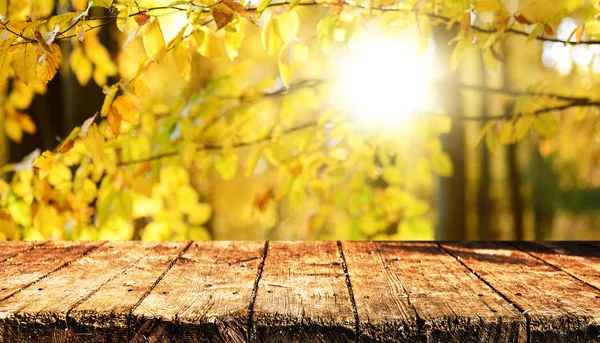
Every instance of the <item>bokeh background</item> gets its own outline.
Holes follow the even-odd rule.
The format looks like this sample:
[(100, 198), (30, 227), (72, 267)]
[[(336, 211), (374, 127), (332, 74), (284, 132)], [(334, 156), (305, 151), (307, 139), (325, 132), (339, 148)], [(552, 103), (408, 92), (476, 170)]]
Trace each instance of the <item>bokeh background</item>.
[[(102, 231), (92, 215), (87, 231), (74, 234), (63, 221), (51, 230), (27, 230), (20, 226), (18, 233), (4, 234), (7, 239), (243, 239), (391, 239), (414, 240), (447, 239), (530, 239), (583, 240), (600, 238), (600, 177), (597, 109), (575, 110), (554, 114), (559, 118), (557, 132), (547, 137), (531, 132), (512, 145), (479, 136), (487, 121), (464, 119), (500, 116), (520, 105), (519, 89), (549, 89), (558, 93), (591, 92), (600, 84), (600, 47), (534, 41), (525, 36), (509, 36), (497, 49), (498, 56), (482, 55), (480, 48), (465, 48), (463, 59), (455, 72), (448, 69), (453, 49), (447, 45), (457, 30), (435, 27), (424, 44), (413, 23), (389, 40), (377, 41), (378, 25), (365, 24), (366, 48), (352, 52), (335, 42), (327, 56), (309, 49), (307, 61), (295, 68), (294, 80), (313, 80), (315, 85), (250, 107), (254, 128), (257, 132), (270, 121), (272, 111), (290, 111), (297, 120), (322, 113), (323, 106), (348, 105), (357, 112), (351, 130), (399, 144), (387, 158), (374, 153), (368, 163), (356, 157), (352, 167), (345, 165), (343, 182), (312, 178), (294, 198), (281, 189), (294, 186), (288, 175), (265, 155), (261, 155), (250, 173), (243, 170), (254, 151), (252, 146), (236, 147), (239, 167), (232, 177), (224, 178), (213, 168), (204, 169), (202, 162), (160, 166), (171, 174), (181, 173), (198, 195), (185, 199), (207, 204), (207, 219), (198, 232), (179, 235), (169, 219), (168, 188), (160, 206), (144, 205), (151, 199), (134, 200), (134, 214), (109, 231)], [(19, 161), (36, 149), (51, 150), (73, 129), (95, 113), (104, 103), (103, 84), (134, 77), (145, 52), (140, 39), (134, 39), (123, 49), (127, 37), (112, 24), (94, 32), (94, 36), (106, 49), (109, 59), (96, 66), (106, 75), (95, 75), (84, 86), (69, 64), (64, 64), (44, 94), (35, 94), (26, 111), (36, 124), (35, 133), (12, 139), (5, 134), (0, 141), (1, 160), (4, 164)], [(237, 58), (193, 56), (189, 81), (182, 78), (172, 54), (146, 72), (151, 94), (144, 100), (144, 115), (159, 119), (179, 109), (173, 103), (196, 100), (196, 111), (210, 111), (210, 97), (197, 100), (208, 89), (222, 97), (245, 97), (246, 84), (270, 83), (276, 90), (278, 81), (277, 58), (269, 55), (261, 43), (261, 30), (272, 14), (268, 11), (260, 18), (258, 27), (244, 22), (244, 38)], [(300, 6), (295, 9), (300, 23), (297, 36), (312, 48), (316, 28), (328, 9), (314, 6)], [(185, 20), (185, 13), (166, 13), (158, 16), (167, 42), (176, 36)], [(555, 36), (566, 41), (585, 15), (581, 9), (560, 20)], [(427, 128), (411, 114), (412, 107), (448, 110), (449, 116), (431, 116)], [(431, 170), (429, 154), (438, 148), (445, 152), (453, 164), (449, 167), (442, 161)], [(77, 47), (70, 41), (60, 41), (64, 62), (70, 59)], [(76, 0), (59, 4), (56, 12), (87, 5)], [(141, 0), (144, 6), (167, 6), (171, 1)], [(426, 88), (418, 103), (412, 104), (414, 89)], [(516, 9), (523, 5), (517, 0), (506, 0), (505, 6)], [(410, 196), (389, 188), (399, 182)], [(398, 175), (384, 170), (389, 163), (397, 167)], [(514, 90), (518, 96), (492, 91), (495, 89)], [(362, 165), (372, 167), (377, 175), (360, 169)], [(345, 149), (328, 154), (349, 154)], [(320, 83), (332, 81), (336, 86), (324, 86)], [(11, 84), (4, 91), (12, 90), (19, 85)], [(105, 10), (92, 8), (98, 16)], [(417, 55), (409, 53), (410, 49), (419, 50)]]

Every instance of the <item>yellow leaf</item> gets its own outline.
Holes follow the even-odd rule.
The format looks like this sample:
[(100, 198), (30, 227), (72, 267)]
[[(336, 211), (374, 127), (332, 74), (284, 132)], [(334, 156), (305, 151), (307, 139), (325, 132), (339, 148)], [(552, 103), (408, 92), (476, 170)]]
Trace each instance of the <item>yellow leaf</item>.
[(110, 8), (114, 0), (91, 0), (91, 6), (94, 7), (102, 7), (107, 9), (111, 9)]
[(40, 179), (44, 179), (50, 170), (54, 161), (55, 154), (51, 151), (47, 150), (42, 153), (42, 155), (35, 159), (35, 162), (33, 162), (33, 166), (39, 170), (40, 175)]
[(238, 21), (235, 32), (227, 31), (225, 35), (225, 49), (228, 56), (233, 61), (238, 55), (238, 51), (240, 48), (243, 36), (243, 26)]
[(251, 176), (254, 172), (259, 161), (262, 155), (263, 149), (258, 147), (254, 147), (252, 151), (249, 155), (246, 161), (245, 175), (247, 176)]
[[(9, 74), (10, 56), (8, 52), (11, 47), (12, 43), (14, 42), (17, 37), (16, 35), (8, 34), (8, 38), (0, 40), (0, 84), (3, 84)], [(5, 34), (6, 31), (0, 31), (0, 33)]]
[(495, 132), (492, 130), (488, 130), (485, 136), (485, 140), (486, 146), (490, 152), (495, 152), (497, 148), (497, 145), (498, 141)]
[(132, 97), (124, 95), (119, 95), (112, 104), (112, 108), (114, 108), (125, 122), (137, 124), (139, 121), (139, 112), (137, 107)]
[(280, 34), (279, 25), (279, 21), (273, 16), (268, 21), (263, 28), (261, 36), (261, 41), (264, 48), (269, 55), (274, 56), (277, 54), (282, 43), (282, 39)]
[(158, 19), (156, 19), (146, 26), (146, 29), (143, 34), (143, 44), (146, 51), (148, 55), (151, 60), (157, 61), (161, 60), (166, 52), (166, 47), (161, 27)]
[(595, 35), (600, 34), (600, 20), (593, 20), (586, 22), (584, 27), (586, 32), (590, 34)]
[(222, 50), (221, 43), (217, 37), (213, 34), (207, 30), (203, 30), (204, 35), (203, 38), (202, 43), (200, 47), (198, 52), (202, 55), (209, 58), (214, 58), (222, 56)]
[(104, 137), (101, 133), (96, 123), (93, 123), (89, 128), (86, 135), (83, 137), (83, 141), (87, 150), (95, 161), (103, 162), (104, 158), (105, 141)]
[(175, 45), (174, 54), (175, 54), (174, 58), (181, 75), (184, 80), (189, 81), (191, 73), (191, 65), (192, 57), (188, 48), (186, 40), (181, 40)]
[(69, 61), (71, 69), (75, 75), (80, 85), (84, 86), (87, 85), (92, 76), (93, 67), (91, 62), (87, 58), (83, 52), (83, 49), (78, 45), (72, 52), (69, 58)]
[(212, 209), (210, 205), (206, 203), (198, 203), (193, 205), (193, 209), (188, 214), (188, 222), (193, 225), (201, 225), (207, 222), (210, 218), (212, 214)]
[(119, 13), (116, 20), (117, 28), (122, 32), (124, 31), (125, 27), (126, 24), (129, 18), (129, 16), (130, 6), (128, 5), (122, 8)]
[(553, 135), (558, 127), (558, 123), (556, 117), (551, 113), (544, 113), (536, 116), (533, 122), (533, 129), (541, 136), (545, 137), (549, 137)]
[(132, 188), (135, 192), (139, 194), (144, 195), (147, 197), (152, 197), (152, 183), (148, 178), (144, 177), (137, 177), (134, 180), (133, 184), (132, 182)]
[(103, 86), (103, 92), (106, 96), (101, 109), (101, 115), (102, 117), (106, 117), (119, 89), (119, 85), (118, 83), (109, 87), (105, 86), (104, 88)]
[(18, 78), (22, 80), (25, 84), (29, 84), (32, 80), (36, 79), (36, 75), (37, 55), (35, 47), (33, 44), (21, 44), (16, 47), (13, 60), (13, 67)]
[(222, 178), (226, 180), (232, 179), (235, 175), (237, 170), (238, 161), (238, 157), (234, 152), (231, 152), (220, 155), (218, 155), (215, 160), (215, 169)]
[(284, 43), (290, 42), (296, 38), (298, 32), (299, 24), (299, 19), (298, 14), (294, 11), (284, 12), (282, 15), (276, 17), (277, 22), (279, 23), (278, 27), (280, 35)]
[(56, 43), (53, 43), (49, 46), (53, 49), (53, 53), (46, 51), (43, 52), (42, 62), (37, 64), (37, 74), (42, 84), (46, 85), (55, 75), (60, 65), (62, 58), (61, 51), (59, 47)]
[(280, 51), (278, 61), (278, 65), (281, 79), (285, 87), (289, 89), (289, 86), (292, 74), (292, 68), (291, 63), (293, 58), (294, 50), (294, 43), (292, 42), (284, 45)]
[(16, 112), (15, 115), (16, 118), (19, 122), (23, 131), (28, 133), (31, 134), (35, 134), (36, 132), (36, 126), (31, 117), (24, 113), (18, 112)]
[(516, 121), (514, 128), (514, 140), (517, 141), (521, 140), (529, 131), (533, 123), (534, 119), (532, 116), (520, 116)]
[(446, 153), (441, 152), (431, 155), (431, 160), (432, 168), (438, 175), (446, 177), (451, 177), (453, 174), (453, 166), (450, 157)]
[(145, 97), (149, 94), (150, 90), (150, 86), (148, 82), (143, 76), (144, 75), (141, 75), (137, 77), (132, 81), (131, 85), (133, 89), (133, 93), (136, 97), (141, 98)]
[(512, 143), (513, 128), (512, 121), (505, 120), (500, 123), (502, 124), (501, 125), (499, 131), (499, 139), (500, 143), (504, 144), (508, 144)]
[(17, 143), (21, 143), (23, 134), (21, 126), (19, 122), (19, 121), (12, 117), (7, 117), (4, 121), (4, 129), (6, 134), (8, 138)]

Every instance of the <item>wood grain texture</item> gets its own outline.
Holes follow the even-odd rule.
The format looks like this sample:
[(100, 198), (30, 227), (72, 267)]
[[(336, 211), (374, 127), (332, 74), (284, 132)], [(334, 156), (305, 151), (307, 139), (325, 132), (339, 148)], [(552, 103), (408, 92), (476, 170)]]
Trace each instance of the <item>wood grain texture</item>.
[[(344, 243), (348, 250), (347, 259), (354, 259), (353, 263), (348, 262), (353, 287), (357, 295), (356, 299), (358, 308), (383, 304), (369, 311), (358, 311), (362, 323), (366, 320), (381, 327), (391, 322), (388, 316), (391, 312), (383, 307), (393, 299), (397, 302), (403, 300), (413, 308), (419, 319), (420, 328), (428, 342), (527, 342), (525, 317), (449, 255), (433, 243)], [(373, 278), (378, 274), (386, 280), (362, 284), (359, 280)], [(367, 298), (358, 296), (358, 292), (363, 293)], [(392, 289), (396, 296), (388, 295)], [(389, 341), (399, 341), (392, 337)], [(358, 277), (357, 273), (362, 273), (362, 277)], [(387, 286), (388, 290), (381, 289)]]
[(271, 242), (258, 287), (254, 308), (255, 341), (266, 342), (348, 342), (355, 341), (355, 320), (338, 249), (335, 242)]
[(128, 337), (130, 313), (134, 308), (151, 290), (164, 274), (168, 272), (172, 264), (190, 243), (186, 242), (173, 242), (160, 244), (138, 243), (138, 248), (143, 256), (129, 268), (106, 283), (95, 293), (71, 310), (69, 316), (69, 326), (80, 336), (85, 336), (86, 340), (119, 342), (126, 341)]
[(600, 290), (600, 249), (588, 243), (580, 242), (564, 242), (558, 243), (554, 242), (514, 242), (513, 245), (522, 250), (559, 269), (560, 269)]
[(530, 342), (600, 342), (600, 292), (567, 274), (510, 245), (503, 243), (470, 242), (468, 243), (442, 243), (443, 247), (479, 276), (484, 281), (505, 297), (524, 313), (529, 320)]
[(35, 249), (26, 251), (0, 264), (0, 300), (1, 301), (9, 297), (22, 289), (64, 266), (80, 257), (84, 254), (97, 247), (101, 243), (64, 242), (56, 243), (50, 242)]
[(44, 244), (44, 242), (33, 242), (27, 241), (9, 242), (3, 241), (5, 242), (0, 242), (0, 263), (5, 261), (10, 258), (12, 258), (21, 253), (32, 249), (39, 245)]
[(263, 256), (264, 242), (205, 242), (192, 244), (164, 277), (132, 313), (131, 342), (246, 342), (248, 311), (254, 283)]
[(379, 253), (374, 243), (370, 242), (343, 242), (342, 246), (354, 294), (359, 319), (360, 341), (395, 342), (401, 341), (412, 342), (423, 341), (419, 331), (418, 319), (414, 310), (409, 303), (408, 295), (403, 288), (402, 282), (395, 273), (391, 272), (385, 260)]
[[(100, 246), (89, 254), (79, 258), (67, 266), (42, 279), (38, 282), (23, 289), (18, 293), (0, 303), (0, 314), (8, 314), (0, 318), (3, 324), (4, 330), (3, 335), (7, 341), (24, 342), (38, 342), (42, 341), (65, 342), (81, 342), (96, 338), (88, 332), (79, 332), (77, 327), (70, 317), (71, 310), (97, 291), (104, 285), (131, 268), (147, 254), (152, 254), (157, 247), (157, 244), (133, 244), (126, 242), (110, 242)], [(97, 341), (111, 341), (111, 337), (97, 337)]]

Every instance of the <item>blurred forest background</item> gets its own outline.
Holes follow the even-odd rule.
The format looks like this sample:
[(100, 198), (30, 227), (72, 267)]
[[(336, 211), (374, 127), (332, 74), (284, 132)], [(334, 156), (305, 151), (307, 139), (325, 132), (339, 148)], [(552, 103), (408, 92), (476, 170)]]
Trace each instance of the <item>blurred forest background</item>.
[[(78, 195), (77, 179), (85, 150), (74, 163), (62, 154), (68, 188), (60, 191), (75, 194), (74, 202), (87, 203), (85, 211), (39, 194), (37, 167), (15, 168), (36, 149), (53, 151), (70, 133), (102, 108), (106, 97), (103, 87), (121, 80), (139, 80), (140, 66), (149, 53), (141, 37), (130, 39), (139, 22), (127, 22), (124, 30), (113, 23), (88, 31), (82, 43), (75, 38), (56, 40), (62, 54), (62, 66), (43, 91), (31, 91), (13, 74), (0, 90), (3, 127), (0, 143), (0, 159), (4, 167), (0, 236), (4, 239), (302, 239), (390, 239), (413, 240), (446, 239), (530, 239), (583, 240), (600, 238), (600, 175), (597, 106), (573, 107), (541, 114), (545, 120), (528, 122), (523, 130), (511, 125), (513, 132), (503, 132), (504, 118), (523, 118), (552, 104), (562, 108), (558, 98), (543, 96), (545, 92), (573, 97), (597, 97), (600, 81), (600, 44), (575, 44), (595, 37), (591, 24), (597, 11), (593, 1), (483, 1), (424, 1), (423, 9), (452, 20), (439, 23), (431, 15), (429, 36), (413, 14), (392, 16), (385, 11), (341, 9), (332, 15), (330, 6), (304, 6), (302, 0), (291, 10), (270, 6), (254, 24), (240, 15), (228, 25), (244, 31), (237, 51), (232, 50), (230, 31), (209, 25), (203, 41), (188, 42), (190, 70), (170, 52), (142, 72), (148, 95), (139, 96), (139, 123), (123, 123), (120, 137), (110, 144), (115, 132), (100, 121), (100, 130), (121, 162), (104, 162), (106, 172), (85, 189), (90, 199)], [(101, 21), (120, 12), (154, 8), (148, 20), (158, 20), (166, 43), (181, 37), (183, 24), (190, 22), (189, 11), (171, 11), (169, 7), (190, 5), (185, 1), (140, 0), (115, 2), (110, 8), (92, 6), (87, 16)], [(37, 0), (2, 1), (13, 20), (35, 18)], [(279, 49), (291, 49), (284, 32), (290, 20), (294, 26), (294, 57), (292, 77), (280, 77), (286, 71)], [(87, 10), (86, 1), (57, 0), (49, 15)], [(195, 144), (187, 144), (186, 121), (205, 124), (213, 120), (215, 129), (192, 133)], [(281, 43), (264, 33), (275, 18), (291, 15), (281, 26)], [(365, 41), (367, 54), (348, 48), (350, 31)], [(509, 27), (527, 34), (497, 33), (501, 14), (510, 18)], [(219, 52), (208, 51), (203, 44), (211, 33), (223, 42)], [(410, 14), (417, 1), (383, 2), (376, 6), (405, 6)], [(35, 125), (14, 124), (15, 112), (27, 113)], [(58, 172), (49, 170), (49, 189), (60, 189)], [(135, 181), (147, 176), (149, 185), (142, 191)], [(350, 107), (341, 120), (336, 107)], [(489, 27), (490, 33), (467, 27)], [(254, 9), (260, 2), (241, 3)], [(122, 161), (147, 160), (133, 165)], [(113, 185), (132, 181), (131, 187)], [(34, 195), (26, 202), (23, 191)], [(423, 86), (423, 95), (412, 94)], [(419, 44), (417, 53), (407, 52)], [(322, 145), (309, 149), (316, 140)], [(140, 173), (139, 164), (149, 165)], [(410, 103), (421, 95), (420, 103)]]

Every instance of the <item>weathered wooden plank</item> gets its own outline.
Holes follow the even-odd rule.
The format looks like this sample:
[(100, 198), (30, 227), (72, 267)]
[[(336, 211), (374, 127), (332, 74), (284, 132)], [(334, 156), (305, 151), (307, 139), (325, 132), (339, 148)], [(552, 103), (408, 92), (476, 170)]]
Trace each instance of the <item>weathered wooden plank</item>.
[(44, 242), (20, 241), (16, 242), (10, 241), (11, 242), (4, 241), (0, 241), (0, 263), (21, 253), (32, 249), (37, 246), (46, 243)]
[[(366, 330), (361, 331), (361, 336), (380, 341), (399, 341), (400, 337), (391, 336), (393, 329), (403, 328), (391, 314), (390, 307), (393, 303), (406, 305), (410, 304), (418, 316), (421, 328), (428, 342), (526, 342), (527, 338), (525, 317), (507, 302), (434, 243), (383, 243), (349, 242), (344, 244), (347, 250), (346, 258), (356, 299), (361, 324)], [(370, 334), (369, 326), (378, 327), (377, 334)], [(416, 326), (414, 322), (409, 323), (403, 322), (404, 326)]]
[(396, 342), (400, 341), (407, 342), (414, 342), (423, 340), (419, 333), (419, 325), (415, 310), (411, 307), (407, 294), (404, 290), (399, 276), (389, 270), (388, 263), (378, 252), (374, 242), (342, 242), (342, 247), (348, 270), (353, 291), (359, 319), (360, 341)]
[[(68, 325), (73, 329), (75, 337), (85, 337), (85, 341), (103, 342), (107, 341), (114, 342), (123, 342), (127, 340), (129, 333), (129, 317), (132, 310), (151, 290), (164, 274), (168, 271), (175, 260), (191, 242), (171, 242), (162, 244), (132, 243), (144, 254), (141, 258), (125, 271), (106, 283), (95, 293), (71, 310), (68, 317)], [(143, 248), (148, 245), (148, 249)]]
[(163, 278), (132, 313), (131, 324), (131, 342), (245, 342), (247, 333), (247, 314), (254, 284), (264, 252), (264, 242), (204, 242), (192, 244)]
[(600, 248), (596, 248), (587, 243), (581, 242), (515, 242), (511, 243), (520, 249), (548, 263), (597, 288), (600, 289)]
[(355, 321), (346, 281), (336, 242), (271, 242), (259, 284), (253, 310), (254, 341), (269, 342), (342, 342), (355, 341)]
[(530, 338), (531, 342), (600, 342), (600, 292), (567, 274), (507, 244), (498, 243), (470, 242), (468, 243), (443, 243), (442, 246), (455, 256), (483, 280), (514, 304), (520, 310), (526, 313), (529, 322)]
[(99, 247), (89, 254), (78, 259), (69, 265), (44, 278), (35, 284), (25, 288), (13, 296), (0, 303), (0, 320), (4, 325), (4, 331), (2, 335), (7, 342), (37, 342), (42, 341), (71, 342), (88, 341), (90, 337), (88, 333), (75, 331), (76, 327), (70, 326), (69, 314), (71, 310), (105, 284), (132, 267), (147, 254), (152, 254), (157, 247), (157, 244), (133, 244), (129, 242), (110, 242)]
[(14, 257), (0, 264), (0, 300), (1, 301), (40, 279), (45, 276), (63, 267), (96, 247), (101, 243), (50, 242), (35, 249), (27, 251)]

